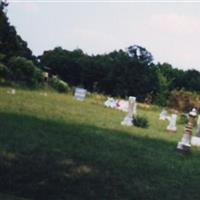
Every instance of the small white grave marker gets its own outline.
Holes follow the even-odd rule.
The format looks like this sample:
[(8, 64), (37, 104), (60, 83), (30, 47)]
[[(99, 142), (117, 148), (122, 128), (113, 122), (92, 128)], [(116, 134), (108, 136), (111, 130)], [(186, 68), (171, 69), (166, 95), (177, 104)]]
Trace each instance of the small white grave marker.
[(8, 90), (7, 93), (10, 94), (15, 95), (16, 94), (16, 90), (14, 89), (10, 89), (12, 90)]
[(115, 100), (112, 98), (108, 97), (108, 98), (104, 103), (105, 106), (109, 108), (116, 108), (116, 100)]
[(123, 125), (128, 126), (132, 126), (133, 124), (133, 118), (134, 110), (134, 106), (136, 99), (136, 97), (134, 97), (130, 96), (129, 98), (128, 113), (127, 115), (121, 123)]
[(176, 123), (177, 115), (176, 114), (172, 114), (169, 121), (169, 125), (167, 127), (167, 131), (174, 132), (176, 132), (177, 128), (176, 127)]
[(160, 120), (166, 120), (168, 115), (167, 111), (164, 109), (163, 109), (160, 114), (159, 119)]
[(129, 105), (128, 101), (124, 100), (118, 100), (116, 105), (116, 109), (120, 110), (121, 111), (128, 112), (128, 103)]
[(84, 100), (86, 96), (87, 90), (86, 90), (82, 88), (76, 88), (75, 91), (75, 96), (76, 100), (83, 101), (84, 101)]
[(192, 136), (191, 141), (191, 145), (194, 146), (200, 147), (200, 115), (198, 115), (197, 124), (196, 136)]

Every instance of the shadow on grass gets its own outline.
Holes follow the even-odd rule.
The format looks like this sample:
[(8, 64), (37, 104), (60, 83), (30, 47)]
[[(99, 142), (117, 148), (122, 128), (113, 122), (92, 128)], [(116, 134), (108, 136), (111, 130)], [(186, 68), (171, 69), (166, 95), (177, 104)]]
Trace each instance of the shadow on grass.
[(85, 124), (66, 123), (39, 119), (33, 117), (13, 114), (0, 113), (0, 192), (12, 194), (30, 199), (44, 200), (71, 199), (90, 199), (101, 200), (106, 199), (110, 200), (117, 199), (150, 199), (154, 200), (159, 199), (194, 199), (199, 199), (200, 195), (197, 191), (200, 191), (200, 185), (198, 184), (200, 172), (200, 167), (199, 152), (194, 153), (188, 157), (180, 157), (175, 152), (176, 144), (163, 141), (129, 135), (125, 132), (118, 132), (114, 130), (101, 129), (94, 126), (89, 126)]

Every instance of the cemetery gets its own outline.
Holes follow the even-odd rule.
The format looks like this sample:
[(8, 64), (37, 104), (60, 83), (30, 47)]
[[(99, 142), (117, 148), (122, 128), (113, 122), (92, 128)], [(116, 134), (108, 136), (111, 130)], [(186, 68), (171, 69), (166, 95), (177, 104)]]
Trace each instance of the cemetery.
[[(0, 0), (0, 200), (200, 200), (200, 72), (198, 67), (200, 62), (198, 54), (199, 24), (200, 19), (195, 15), (198, 8), (197, 4), (190, 6), (175, 1), (159, 3), (130, 1), (125, 3), (112, 1), (100, 1), (96, 3), (81, 1), (14, 1)], [(155, 55), (145, 48), (148, 47)], [(145, 47), (138, 45), (139, 41)], [(23, 40), (22, 36), (28, 40)]]
[[(180, 113), (172, 114), (169, 109), (164, 111), (165, 120), (159, 118), (164, 114), (161, 107), (150, 105), (148, 109), (140, 102), (137, 106), (137, 111), (134, 115), (134, 105), (137, 101), (137, 97), (129, 97), (128, 108), (126, 112), (104, 106), (107, 97), (102, 98), (97, 105), (94, 95), (88, 95), (83, 99), (77, 101), (75, 92), (70, 94), (59, 94), (52, 91), (24, 91), (18, 88), (15, 95), (11, 95), (6, 91), (12, 91), (12, 88), (0, 88), (0, 117), (1, 125), (0, 144), (2, 150), (0, 154), (1, 164), (0, 172), (2, 180), (12, 179), (10, 183), (6, 181), (7, 185), (0, 182), (1, 189), (0, 194), (7, 186), (7, 191), (17, 197), (22, 197), (26, 200), (33, 199), (40, 199), (44, 195), (49, 199), (56, 199), (64, 195), (67, 199), (83, 199), (80, 197), (99, 199), (133, 199), (139, 197), (145, 199), (179, 199), (183, 190), (189, 190), (190, 196), (186, 196), (186, 199), (197, 199), (195, 193), (199, 187), (196, 181), (200, 170), (199, 149), (195, 138), (199, 139), (199, 121), (196, 126), (193, 120), (197, 120), (197, 110), (193, 109), (188, 113), (189, 119), (187, 124), (178, 123)], [(139, 115), (145, 117), (149, 120), (149, 128), (141, 128), (134, 125), (133, 118)], [(174, 187), (173, 192), (167, 193), (163, 196), (163, 191), (170, 190), (172, 186), (176, 186), (178, 182), (183, 182), (178, 188)], [(2, 194), (3, 199), (8, 197)], [(48, 96), (40, 95), (48, 93)], [(192, 185), (189, 189), (187, 184)], [(18, 187), (14, 185), (21, 183)], [(173, 198), (175, 193), (177, 198)]]

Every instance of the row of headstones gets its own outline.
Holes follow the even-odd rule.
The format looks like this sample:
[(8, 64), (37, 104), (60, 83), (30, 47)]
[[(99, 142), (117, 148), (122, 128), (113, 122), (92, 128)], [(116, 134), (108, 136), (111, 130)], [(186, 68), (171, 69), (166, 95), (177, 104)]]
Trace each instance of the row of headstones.
[[(191, 145), (195, 146), (200, 147), (200, 114), (198, 117), (197, 121), (197, 125), (196, 136), (192, 136), (192, 133), (194, 120), (197, 116), (197, 112), (195, 108), (193, 108), (189, 113), (187, 116), (188, 118), (188, 123), (186, 124), (184, 133), (181, 140), (178, 142), (177, 147), (178, 152), (183, 153), (188, 153), (190, 150)], [(170, 118), (170, 115), (169, 117), (166, 110), (163, 110), (160, 114), (160, 120), (169, 120), (169, 125), (167, 126), (167, 130), (172, 132), (176, 131), (176, 122), (177, 116), (176, 114), (172, 114)]]
[[(105, 107), (116, 109), (121, 111), (128, 112), (129, 103), (130, 102), (126, 100), (122, 100), (111, 98), (113, 97), (108, 97), (106, 101), (104, 102), (104, 106), (107, 106)], [(134, 108), (133, 114), (136, 115), (137, 113), (137, 104), (135, 101), (134, 106), (134, 107), (133, 110)]]
[[(186, 124), (184, 133), (181, 139), (178, 143), (176, 148), (178, 152), (182, 153), (183, 154), (190, 152), (190, 150), (191, 144), (196, 146), (200, 146), (200, 116), (197, 121), (198, 125), (197, 132), (196, 136), (193, 136), (192, 138), (192, 132), (194, 120), (197, 116), (197, 112), (195, 108), (193, 108), (192, 111), (189, 112), (188, 117), (188, 123)], [(131, 126), (133, 125), (133, 120), (134, 114), (133, 116), (134, 109), (134, 105), (136, 102), (136, 97), (129, 97), (129, 100), (128, 113), (125, 117), (123, 121), (121, 123), (122, 125)], [(172, 114), (171, 117), (167, 116), (165, 111), (165, 113), (162, 113), (160, 116), (161, 119), (164, 119), (164, 117), (169, 120), (169, 125), (167, 126), (167, 130), (174, 131), (176, 131), (176, 122), (177, 116), (176, 114)]]
[[(17, 90), (15, 89), (9, 89), (8, 91), (7, 89), (7, 94), (15, 95), (17, 92)], [(47, 96), (47, 93), (45, 92), (40, 92), (39, 94), (43, 96)]]
[[(87, 90), (86, 90), (82, 88), (76, 88), (75, 90), (75, 94), (74, 94), (76, 99), (80, 101), (84, 101), (85, 98), (87, 93)], [(8, 92), (6, 93), (14, 95), (16, 94), (16, 89), (10, 89), (6, 91)], [(45, 93), (39, 93), (42, 95), (47, 96), (47, 95), (46, 91)]]
[[(167, 126), (166, 130), (170, 132), (176, 132), (177, 129), (176, 126), (177, 115), (175, 114), (171, 114), (173, 115), (169, 116), (166, 110), (162, 110), (162, 113), (161, 111), (159, 119), (162, 120), (168, 120), (169, 122), (168, 126)], [(197, 124), (197, 132), (196, 134), (199, 138), (200, 136), (200, 115), (198, 115)], [(186, 117), (189, 118), (189, 114), (185, 114)], [(191, 110), (194, 112), (196, 112), (196, 109)]]

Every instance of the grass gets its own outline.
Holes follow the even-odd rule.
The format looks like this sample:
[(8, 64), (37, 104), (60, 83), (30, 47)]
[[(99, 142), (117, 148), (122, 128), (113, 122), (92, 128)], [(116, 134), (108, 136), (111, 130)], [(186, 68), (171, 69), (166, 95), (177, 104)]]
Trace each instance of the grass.
[(150, 125), (148, 129), (144, 129), (133, 127), (124, 127), (120, 125), (125, 113), (103, 107), (101, 98), (90, 97), (83, 102), (78, 102), (70, 95), (59, 94), (49, 91), (47, 96), (43, 96), (43, 91), (29, 91), (17, 90), (16, 95), (7, 94), (8, 88), (0, 88), (0, 199), (27, 200), (35, 199), (42, 200), (46, 199), (51, 200), (132, 200), (177, 200), (181, 199), (200, 200), (200, 153), (198, 149), (193, 148), (190, 156), (178, 156), (175, 151), (177, 141), (181, 138), (183, 131), (183, 125), (179, 124), (177, 134), (170, 134), (165, 131), (168, 122), (159, 121), (159, 108), (138, 108), (139, 114), (147, 117)]

